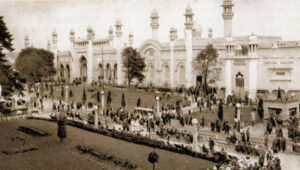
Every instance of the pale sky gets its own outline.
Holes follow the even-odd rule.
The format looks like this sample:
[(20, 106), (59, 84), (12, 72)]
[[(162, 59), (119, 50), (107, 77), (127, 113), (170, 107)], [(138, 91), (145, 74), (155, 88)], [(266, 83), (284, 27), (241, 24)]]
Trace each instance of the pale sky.
[[(61, 50), (68, 50), (70, 45), (69, 42), (69, 33), (71, 28), (74, 29), (76, 37), (86, 37), (86, 29), (90, 24), (94, 30), (96, 38), (106, 38), (109, 26), (114, 26), (116, 20), (119, 16), (123, 24), (123, 38), (127, 40), (129, 31), (132, 31), (134, 35), (134, 46), (138, 47), (143, 41), (151, 37), (150, 16), (151, 12), (154, 8), (158, 11), (160, 18), (159, 37), (160, 41), (169, 41), (169, 28), (173, 26), (178, 29), (179, 38), (183, 38), (184, 34), (184, 14), (187, 4), (190, 3), (194, 13), (194, 21), (197, 21), (203, 28), (202, 36), (207, 37), (208, 28), (212, 27), (214, 36), (217, 37), (223, 36), (223, 28), (222, 9), (220, 6), (223, 0), (120, 0), (76, 1), (17, 1), (11, 2), (0, 0), (0, 15), (3, 16), (8, 28), (12, 34), (14, 39), (13, 45), (17, 51), (24, 47), (24, 37), (26, 33), (29, 35), (30, 44), (33, 43), (35, 47), (46, 48), (47, 40), (51, 40), (51, 34), (54, 27), (58, 34), (58, 48)], [(233, 22), (233, 35), (250, 35), (252, 32), (259, 35), (271, 35), (282, 36), (283, 40), (300, 40), (300, 0), (233, 0), (235, 5), (233, 9), (234, 13)]]

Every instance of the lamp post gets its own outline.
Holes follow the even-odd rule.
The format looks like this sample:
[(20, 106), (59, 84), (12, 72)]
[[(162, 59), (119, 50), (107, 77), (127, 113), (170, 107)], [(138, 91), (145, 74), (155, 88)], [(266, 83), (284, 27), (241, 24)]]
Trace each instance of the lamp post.
[(160, 111), (159, 107), (160, 109), (159, 101), (160, 97), (158, 96), (156, 96), (157, 106), (157, 110), (156, 108), (157, 112), (157, 116), (161, 117), (160, 116)]
[(101, 102), (102, 112), (103, 112), (105, 105), (105, 101), (104, 103), (105, 98), (104, 100), (105, 96), (104, 95), (104, 90), (102, 90), (101, 93)]
[(98, 129), (98, 105), (94, 105), (93, 109), (95, 114), (94, 117), (94, 123), (95, 129)]
[(198, 141), (198, 132), (197, 128), (198, 120), (195, 118), (192, 119), (193, 131), (193, 150), (197, 152), (199, 152)]

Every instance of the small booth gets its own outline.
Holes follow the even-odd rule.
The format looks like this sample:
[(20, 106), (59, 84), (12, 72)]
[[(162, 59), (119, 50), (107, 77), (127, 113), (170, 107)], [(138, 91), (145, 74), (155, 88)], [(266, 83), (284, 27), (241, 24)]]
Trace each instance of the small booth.
[(264, 100), (264, 118), (269, 118), (272, 114), (277, 116), (284, 121), (288, 120), (290, 117), (291, 116), (295, 116), (299, 117), (299, 100), (293, 99), (288, 99), (290, 100), (284, 99), (277, 99), (275, 100)]

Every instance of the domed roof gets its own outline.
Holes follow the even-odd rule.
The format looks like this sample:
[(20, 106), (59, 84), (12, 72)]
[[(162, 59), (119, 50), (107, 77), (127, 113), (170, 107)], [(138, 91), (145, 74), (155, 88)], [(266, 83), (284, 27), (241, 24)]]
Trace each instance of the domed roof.
[(93, 31), (93, 30), (90, 24), (87, 29), (87, 31)]
[(25, 40), (28, 40), (29, 38), (27, 32), (25, 35)]
[(121, 21), (122, 20), (118, 17), (116, 21), (116, 24), (114, 25), (122, 25)]
[(193, 28), (191, 28), (197, 32), (202, 32), (202, 28), (200, 24), (199, 23), (195, 21), (193, 25)]
[(253, 32), (249, 37), (249, 39), (250, 43), (255, 44), (257, 43), (257, 37), (256, 34), (255, 36)]
[(55, 27), (52, 33), (53, 36), (56, 36), (57, 34)]
[(112, 34), (113, 32), (113, 27), (111, 25), (109, 28), (109, 34)]
[(191, 6), (190, 8), (190, 4), (187, 5), (189, 6), (187, 6), (185, 11), (185, 15), (193, 15), (193, 12)]
[(133, 32), (131, 30), (129, 33), (129, 37), (133, 37)]
[(200, 36), (201, 37), (202, 32), (202, 28), (200, 24), (196, 22), (194, 22), (192, 30), (193, 30), (194, 37), (195, 36)]
[(151, 18), (158, 18), (159, 17), (158, 13), (156, 9), (153, 9), (151, 14)]
[(172, 32), (176, 32), (178, 30), (174, 27), (171, 27), (169, 31)]
[(70, 32), (70, 34), (74, 34), (75, 33), (73, 29), (71, 29)]
[(212, 33), (213, 31), (212, 27), (211, 29), (210, 27), (208, 30), (209, 33)]

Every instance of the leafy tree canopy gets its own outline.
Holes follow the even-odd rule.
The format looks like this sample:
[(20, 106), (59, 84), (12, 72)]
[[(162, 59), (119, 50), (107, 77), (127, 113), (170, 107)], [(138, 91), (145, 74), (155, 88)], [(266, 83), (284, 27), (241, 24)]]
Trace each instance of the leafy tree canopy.
[(204, 87), (207, 88), (207, 80), (209, 76), (210, 73), (213, 73), (215, 68), (214, 67), (217, 61), (218, 54), (216, 49), (214, 48), (212, 44), (210, 44), (206, 46), (205, 49), (201, 50), (201, 51), (194, 60), (193, 62), (193, 66), (194, 68), (198, 73), (198, 74), (202, 75), (202, 76), (204, 80)]
[(127, 76), (128, 85), (129, 87), (132, 80), (132, 79), (137, 78), (139, 82), (142, 82), (145, 77), (143, 74), (143, 72), (146, 66), (145, 64), (144, 57), (143, 59), (138, 51), (137, 53), (137, 50), (131, 47), (128, 47), (124, 49), (122, 53), (123, 59), (123, 67), (125, 74), (126, 78)]
[(21, 76), (31, 83), (40, 82), (41, 82), (42, 78), (46, 78), (54, 75), (55, 73), (54, 62), (53, 64), (54, 57), (53, 53), (49, 51), (43, 49), (31, 48), (26, 48), (21, 51), (16, 61), (16, 69), (20, 72)]
[(0, 84), (2, 88), (2, 95), (5, 96), (10, 96), (12, 93), (17, 92), (21, 92), (23, 89), (23, 84), (25, 80), (20, 78), (19, 73), (12, 69), (11, 66), (5, 56), (4, 52), (11, 52), (14, 50), (12, 46), (12, 40), (13, 40), (12, 36), (8, 30), (2, 16), (0, 16)]

